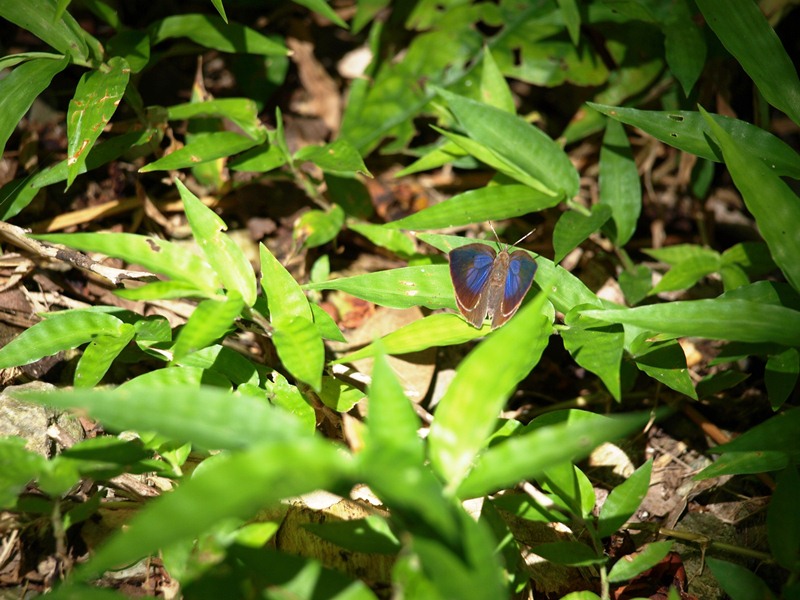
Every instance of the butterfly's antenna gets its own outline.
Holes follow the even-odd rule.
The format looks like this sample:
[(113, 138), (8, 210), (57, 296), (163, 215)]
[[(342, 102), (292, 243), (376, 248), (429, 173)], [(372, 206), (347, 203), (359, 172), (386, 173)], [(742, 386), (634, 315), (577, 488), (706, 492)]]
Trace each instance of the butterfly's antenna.
[(492, 230), (498, 244), (498, 249), (500, 249), (502, 245), (501, 241), (500, 241), (497, 233), (491, 221), (488, 221), (489, 225), (491, 229)]
[(515, 246), (519, 244), (519, 243), (523, 241), (532, 234), (535, 230), (536, 229), (534, 229), (530, 231), (521, 238), (514, 243), (513, 246)]

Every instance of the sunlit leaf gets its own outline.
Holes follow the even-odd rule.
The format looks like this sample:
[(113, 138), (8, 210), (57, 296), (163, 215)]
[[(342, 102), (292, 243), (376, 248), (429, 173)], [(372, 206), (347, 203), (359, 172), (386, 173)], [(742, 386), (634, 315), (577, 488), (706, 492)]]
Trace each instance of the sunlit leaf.
[(125, 60), (115, 56), (98, 69), (92, 71), (82, 77), (69, 104), (67, 119), (68, 157), (67, 161), (68, 167), (67, 185), (70, 186), (84, 166), (90, 150), (115, 112), (126, 89), (130, 75), (130, 68)]
[(126, 334), (126, 325), (119, 319), (112, 315), (99, 312), (78, 310), (51, 315), (46, 319), (28, 328), (0, 349), (0, 368), (24, 365), (65, 350), (74, 348), (90, 341), (99, 336), (120, 337)]
[[(69, 62), (67, 58), (53, 56), (52, 58), (42, 58), (28, 61), (17, 67), (7, 75), (0, 80), (0, 153), (1, 155), (9, 138), (33, 103), (37, 96), (43, 92), (49, 85), (53, 77), (64, 69)], [(31, 8), (25, 7), (24, 11), (29, 12)]]

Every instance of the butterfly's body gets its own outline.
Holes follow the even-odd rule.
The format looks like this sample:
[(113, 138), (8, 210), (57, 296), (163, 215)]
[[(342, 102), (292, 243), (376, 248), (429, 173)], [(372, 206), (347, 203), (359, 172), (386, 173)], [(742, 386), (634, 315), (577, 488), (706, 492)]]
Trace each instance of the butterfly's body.
[(515, 313), (532, 283), (536, 268), (536, 264), (526, 252), (519, 250), (509, 253), (505, 248), (498, 253), (487, 245), (477, 243), (463, 246), (450, 251), (450, 271), (458, 307), (469, 323), (477, 328), (481, 328), (486, 317), (491, 317), (493, 329), (502, 325)]

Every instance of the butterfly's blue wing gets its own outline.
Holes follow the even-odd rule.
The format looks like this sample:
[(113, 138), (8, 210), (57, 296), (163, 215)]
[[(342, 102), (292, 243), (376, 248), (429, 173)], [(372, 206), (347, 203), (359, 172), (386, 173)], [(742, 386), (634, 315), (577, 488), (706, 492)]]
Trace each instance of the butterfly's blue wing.
[(532, 284), (537, 267), (536, 263), (526, 251), (518, 250), (510, 254), (509, 264), (505, 280), (503, 298), (500, 311), (495, 311), (492, 326), (498, 327), (508, 320), (517, 310)]
[(487, 305), (487, 298), (484, 292), (489, 281), (496, 255), (495, 251), (489, 246), (482, 244), (470, 244), (455, 249), (450, 252), (450, 272), (458, 307), (470, 323), (477, 327), (481, 327), (486, 315)]

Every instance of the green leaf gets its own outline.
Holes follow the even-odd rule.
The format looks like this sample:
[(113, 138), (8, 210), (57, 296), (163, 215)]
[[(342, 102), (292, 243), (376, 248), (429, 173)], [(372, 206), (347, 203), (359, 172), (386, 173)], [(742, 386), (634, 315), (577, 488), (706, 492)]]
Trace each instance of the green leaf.
[(420, 468), (425, 460), (423, 444), (417, 433), (419, 420), (384, 354), (380, 353), (376, 355), (372, 373), (372, 380), (368, 391), (370, 412), (365, 433), (364, 462), (369, 464), (371, 455), (380, 454), (387, 451), (402, 457), (403, 465)]
[(461, 193), (437, 204), (433, 205), (402, 219), (388, 223), (386, 227), (415, 230), (424, 229), (437, 229), (518, 217), (558, 205), (559, 199), (524, 185), (493, 185)]
[(767, 531), (770, 550), (778, 564), (791, 572), (796, 572), (800, 566), (800, 519), (797, 514), (796, 507), (796, 501), (800, 491), (800, 479), (796, 466), (792, 466), (779, 473), (776, 479), (776, 487), (771, 497), (767, 513)]
[(18, 495), (28, 483), (37, 478), (40, 473), (46, 468), (46, 459), (39, 454), (25, 448), (26, 440), (15, 436), (7, 437), (3, 435), (0, 439), (0, 508), (11, 508), (15, 503)]
[(692, 301), (681, 301), (624, 309), (583, 311), (585, 316), (609, 322), (636, 326), (648, 331), (655, 331), (677, 337), (683, 336), (749, 342), (774, 342), (796, 347), (800, 336), (800, 312), (783, 307), (749, 301), (718, 298)]
[(74, 383), (75, 387), (92, 387), (99, 383), (113, 361), (122, 351), (134, 337), (135, 329), (133, 325), (125, 323), (121, 327), (120, 335), (100, 335), (95, 337), (85, 350), (79, 361), (75, 372)]
[(356, 13), (353, 18), (352, 27), (352, 32), (356, 34), (368, 23), (372, 20), (374, 16), (389, 4), (391, 0), (363, 0), (357, 4)]
[(796, 433), (800, 428), (800, 409), (794, 408), (782, 414), (777, 415), (750, 429), (730, 442), (717, 446), (712, 450), (716, 454), (749, 451), (772, 451), (783, 452), (789, 455), (795, 463), (800, 462), (800, 447), (794, 442)]
[(179, 179), (175, 179), (175, 184), (182, 198), (186, 215), (196, 241), (227, 290), (237, 292), (243, 300), (246, 306), (252, 306), (256, 299), (256, 281), (253, 269), (242, 250), (233, 239), (224, 233), (228, 227), (219, 216), (201, 202)]
[(697, 395), (687, 367), (685, 354), (679, 343), (673, 339), (661, 342), (655, 342), (646, 344), (643, 349), (632, 354), (637, 367), (651, 377), (673, 389), (693, 399), (697, 399)]
[(768, 357), (764, 375), (768, 396), (773, 410), (778, 410), (789, 397), (796, 386), (800, 372), (800, 353), (797, 348), (790, 348)]
[(346, 521), (335, 521), (331, 520), (323, 523), (308, 523), (304, 525), (305, 529), (326, 540), (352, 551), (376, 554), (397, 554), (402, 548), (401, 544), (384, 520), (376, 515), (370, 515), (362, 519), (354, 519)]
[(631, 414), (613, 418), (572, 410), (568, 422), (536, 428), (492, 446), (479, 455), (470, 473), (459, 489), (457, 495), (461, 498), (477, 497), (515, 485), (521, 481), (538, 477), (555, 464), (577, 460), (590, 454), (592, 450), (602, 443), (623, 437), (640, 428), (649, 420), (650, 414)]
[(272, 377), (274, 382), (266, 381), (265, 385), (271, 404), (290, 414), (300, 423), (302, 430), (308, 434), (313, 435), (316, 429), (316, 414), (314, 409), (295, 385), (291, 384), (279, 372), (273, 372)]
[[(169, 367), (146, 372), (127, 381), (116, 388), (118, 390), (129, 390), (134, 389), (144, 393), (155, 387), (180, 387), (187, 388), (192, 385), (199, 389), (201, 385), (211, 386), (225, 390), (231, 390), (230, 380), (215, 372), (196, 366), (182, 366), (180, 367)], [(201, 353), (197, 352), (183, 360), (182, 364), (191, 363), (191, 357)]]
[(322, 337), (329, 340), (346, 343), (346, 339), (333, 318), (323, 309), (318, 304), (310, 304), (313, 315), (314, 323)]
[(146, 68), (150, 60), (150, 39), (146, 32), (139, 30), (118, 29), (117, 34), (110, 38), (105, 44), (108, 57), (119, 57), (125, 60), (128, 64), (132, 73), (137, 74)]
[(608, 496), (600, 511), (597, 534), (601, 538), (610, 536), (623, 526), (639, 508), (649, 488), (652, 469), (652, 459), (643, 464), (621, 484), (615, 487)]
[(572, 541), (566, 541), (564, 542), (554, 542), (539, 544), (532, 547), (531, 551), (548, 561), (557, 564), (576, 566), (587, 566), (601, 563), (606, 559), (597, 555), (593, 549), (582, 542)]
[(487, 335), (491, 330), (490, 326), (486, 325), (481, 329), (477, 329), (468, 324), (460, 315), (445, 313), (430, 315), (405, 325), (381, 338), (379, 342), (375, 342), (333, 361), (333, 364), (351, 362), (374, 356), (380, 352), (395, 355), (417, 352), (428, 348), (461, 344)]
[[(134, 561), (178, 542), (195, 538), (224, 519), (250, 517), (260, 508), (268, 506), (288, 497), (331, 486), (347, 472), (347, 463), (334, 447), (316, 438), (307, 438), (289, 441), (270, 441), (243, 452), (224, 455), (209, 462), (201, 472), (197, 472), (173, 492), (160, 497), (130, 521), (125, 531), (118, 533), (102, 546), (90, 561), (74, 572), (75, 579), (94, 578), (105, 570)], [(208, 498), (215, 498), (215, 502), (209, 503)]]
[(781, 470), (787, 467), (791, 463), (785, 452), (777, 451), (760, 451), (747, 452), (729, 452), (721, 456), (694, 477), (697, 481), (728, 475), (755, 474)]
[(346, 22), (323, 0), (292, 0), (297, 4), (304, 6), (310, 10), (319, 14), (328, 19), (337, 25), (346, 29), (349, 28)]
[(705, 562), (723, 590), (734, 600), (774, 600), (775, 596), (763, 580), (749, 570), (740, 565), (707, 556)]
[(119, 57), (114, 57), (98, 69), (85, 74), (81, 79), (69, 104), (67, 119), (68, 157), (67, 161), (68, 167), (67, 188), (71, 185), (84, 166), (89, 152), (114, 113), (127, 87), (130, 75), (130, 69), (126, 61)]
[(735, 185), (741, 193), (746, 206), (755, 218), (759, 230), (767, 244), (776, 263), (795, 290), (800, 290), (800, 263), (797, 259), (800, 254), (800, 238), (797, 234), (797, 227), (800, 222), (800, 199), (783, 180), (753, 155), (751, 149), (739, 143), (714, 121), (701, 109), (709, 125), (712, 135), (719, 145)]
[(561, 14), (568, 31), (572, 44), (578, 46), (580, 35), (581, 17), (578, 5), (577, 0), (557, 0)]
[(749, 0), (730, 0), (724, 3), (720, 3), (713, 0), (697, 0), (697, 5), (708, 24), (726, 48), (736, 59), (754, 82), (765, 99), (792, 119), (796, 124), (800, 124), (800, 80), (791, 59), (783, 47), (779, 38), (757, 5)]
[(669, 5), (667, 20), (661, 25), (665, 36), (665, 56), (671, 72), (680, 83), (685, 96), (689, 96), (691, 91), (702, 72), (705, 62), (707, 50), (705, 40), (702, 32), (693, 19), (694, 8), (688, 0), (680, 0)]
[(649, 295), (654, 295), (662, 292), (687, 289), (704, 277), (721, 269), (722, 263), (720, 255), (714, 250), (691, 244), (681, 244), (659, 249), (644, 249), (643, 251), (654, 258), (673, 266), (650, 292)]
[(31, 236), (37, 239), (52, 243), (61, 244), (87, 252), (96, 252), (122, 259), (130, 263), (138, 264), (150, 271), (162, 274), (210, 293), (214, 293), (221, 287), (215, 273), (207, 263), (189, 250), (168, 241), (141, 235), (122, 233), (76, 233), (72, 234), (48, 234)]
[(591, 215), (587, 216), (577, 211), (570, 210), (562, 213), (557, 222), (553, 232), (554, 262), (558, 263), (570, 252), (585, 240), (593, 233), (597, 232), (612, 217), (612, 208), (607, 204), (601, 204), (592, 205)]
[(541, 294), (524, 306), (507, 325), (495, 331), (462, 361), (446, 393), (437, 406), (428, 439), (431, 464), (452, 488), (456, 488), (464, 479), (477, 453), (486, 441), (504, 404), (516, 386), (538, 362), (548, 342), (552, 327), (551, 322), (543, 313), (546, 296)]
[(609, 119), (606, 124), (606, 129), (600, 154), (599, 176), (600, 202), (611, 207), (614, 226), (613, 240), (617, 247), (624, 246), (633, 235), (641, 210), (641, 184), (625, 130), (619, 122)]
[(364, 236), (377, 246), (384, 248), (402, 257), (411, 257), (415, 252), (415, 245), (413, 240), (409, 236), (402, 232), (379, 225), (365, 222), (348, 222), (348, 229), (356, 232)]
[(266, 133), (255, 139), (233, 132), (224, 131), (194, 134), (191, 140), (179, 149), (140, 168), (139, 172), (144, 173), (162, 170), (173, 170), (194, 166), (241, 152), (263, 143), (266, 138)]
[[(641, 129), (665, 143), (679, 149), (716, 162), (723, 162), (723, 155), (718, 146), (711, 143), (709, 137), (711, 130), (707, 121), (698, 111), (646, 111), (630, 108), (603, 105), (589, 102), (589, 106), (614, 119)], [(719, 115), (710, 115), (711, 119), (743, 147), (747, 148), (777, 175), (800, 179), (800, 155), (776, 136), (750, 123)]]
[(260, 251), (262, 286), (269, 303), (269, 310), (271, 319), (287, 319), (297, 316), (303, 317), (313, 322), (313, 315), (307, 299), (302, 289), (286, 269), (264, 245), (260, 243)]
[(83, 409), (110, 429), (118, 431), (130, 430), (154, 432), (168, 439), (191, 442), (204, 449), (238, 449), (250, 447), (267, 441), (280, 442), (296, 441), (310, 435), (294, 417), (263, 400), (244, 395), (234, 395), (227, 390), (190, 383), (186, 385), (152, 386), (146, 394), (137, 386), (114, 389), (105, 388), (62, 390), (54, 392), (15, 392), (13, 397), (61, 409)]
[(488, 105), (495, 107), (511, 114), (516, 114), (516, 110), (513, 95), (503, 74), (498, 67), (488, 47), (484, 49), (483, 59), (481, 65), (481, 81), (480, 85), (481, 95), (481, 100)]
[(297, 151), (293, 157), (296, 162), (307, 161), (314, 163), (325, 172), (335, 174), (347, 176), (356, 173), (361, 173), (367, 176), (372, 177), (365, 165), (362, 158), (357, 149), (345, 140), (341, 139), (322, 146), (310, 145), (304, 147)]
[(51, 0), (33, 0), (23, 3), (12, 0), (1, 0), (0, 5), (0, 16), (36, 36), (63, 54), (71, 57), (77, 62), (84, 64), (88, 62), (91, 56), (91, 51), (87, 44), (85, 33), (75, 19), (67, 12), (57, 17), (57, 5)]
[(227, 165), (233, 170), (244, 172), (268, 172), (278, 168), (287, 163), (284, 154), (278, 146), (270, 143), (264, 143), (246, 151), (230, 160)]
[(226, 23), (228, 23), (228, 19), (223, 5), (222, 0), (211, 0), (212, 4), (216, 9), (222, 19)]
[(311, 210), (305, 213), (297, 220), (293, 234), (294, 239), (301, 240), (305, 247), (310, 248), (321, 246), (333, 240), (340, 233), (345, 221), (345, 213), (341, 207), (335, 204), (327, 211), (317, 210)]
[[(561, 600), (601, 600), (600, 596), (592, 592), (588, 591), (579, 591), (570, 593), (562, 597)], [(669, 600), (673, 600), (671, 597)]]
[(125, 335), (126, 327), (121, 320), (111, 315), (100, 312), (77, 310), (54, 314), (27, 329), (0, 349), (0, 368), (25, 365), (50, 355), (79, 346), (101, 336), (119, 337)]
[(365, 398), (365, 393), (359, 389), (338, 379), (326, 376), (322, 377), (321, 386), (319, 392), (319, 397), (326, 406), (340, 413), (345, 413), (349, 411), (359, 402)]
[(268, 56), (289, 56), (289, 50), (274, 42), (265, 36), (250, 28), (237, 23), (227, 23), (220, 18), (212, 15), (192, 14), (185, 14), (168, 17), (151, 25), (149, 31), (154, 45), (171, 38), (187, 37), (203, 47), (216, 49), (223, 52), (256, 54)]
[(507, 161), (541, 182), (550, 190), (557, 193), (563, 199), (570, 199), (576, 195), (579, 188), (578, 173), (563, 150), (541, 130), (518, 117), (501, 110), (443, 90), (436, 90), (447, 102), (449, 107), (469, 136), (473, 139), (485, 145)]
[(236, 318), (241, 314), (244, 304), (240, 295), (235, 291), (229, 293), (228, 297), (224, 300), (207, 299), (199, 303), (186, 323), (180, 331), (173, 347), (173, 361), (180, 360), (189, 354), (207, 346), (216, 341), (230, 331)]
[(245, 384), (260, 385), (260, 376), (255, 364), (236, 351), (221, 345), (214, 345), (202, 349), (187, 356), (180, 361), (180, 365), (199, 367), (217, 372), (231, 382), (238, 385)]
[[(149, 128), (143, 131), (134, 131), (110, 138), (103, 142), (92, 147), (78, 172), (79, 175), (103, 165), (116, 159), (136, 147), (149, 143), (159, 133), (154, 129)], [(68, 176), (68, 161), (66, 159), (35, 174), (30, 184), (34, 189), (39, 189), (60, 181), (66, 180)]]
[(293, 376), (311, 386), (315, 391), (320, 392), (322, 385), (322, 371), (325, 360), (324, 346), (319, 332), (312, 321), (302, 316), (272, 318), (274, 329), (272, 338), (279, 357), (286, 368)]
[(619, 276), (618, 281), (626, 300), (629, 305), (636, 305), (646, 297), (652, 286), (652, 273), (646, 265), (637, 265), (629, 270), (622, 271)]
[(266, 131), (258, 116), (258, 106), (255, 101), (249, 98), (225, 98), (199, 102), (192, 102), (172, 106), (167, 109), (168, 120), (176, 120), (200, 118), (210, 118), (214, 117), (228, 119), (237, 125), (246, 135), (255, 140), (262, 139)]
[(210, 295), (208, 291), (200, 290), (192, 284), (178, 281), (156, 281), (133, 288), (114, 290), (114, 293), (119, 297), (131, 300), (151, 300), (181, 298), (192, 297), (207, 297)]
[(673, 544), (673, 541), (664, 541), (660, 542), (653, 542), (646, 544), (632, 555), (625, 556), (616, 562), (614, 566), (609, 573), (608, 577), (608, 581), (612, 583), (618, 583), (630, 580), (647, 570), (657, 565), (669, 552)]
[[(4, 151), (6, 143), (35, 100), (49, 85), (53, 77), (64, 69), (70, 63), (66, 57), (53, 57), (52, 59), (42, 58), (28, 61), (14, 69), (10, 74), (0, 79), (0, 155)], [(10, 1), (0, 4), (0, 13), (5, 16), (6, 10), (5, 4), (22, 7), (22, 4)], [(25, 13), (31, 9), (25, 7)]]
[[(466, 136), (460, 135), (432, 126), (433, 129), (449, 140), (441, 151), (451, 155), (451, 159), (446, 161), (438, 161), (443, 165), (460, 156), (459, 149), (464, 155), (469, 155), (513, 179), (556, 200), (561, 200), (557, 193), (546, 187), (542, 182), (525, 171), (517, 165), (505, 159), (492, 149), (484, 144)], [(435, 151), (434, 155), (429, 155), (426, 160), (414, 164), (411, 172), (416, 172), (424, 166), (431, 167), (431, 163), (439, 153)], [(457, 148), (452, 148), (451, 143), (456, 144)]]
[(427, 265), (388, 270), (321, 282), (305, 284), (304, 288), (310, 290), (339, 290), (377, 304), (393, 308), (408, 308), (412, 306), (424, 306), (432, 309), (445, 307), (455, 309), (456, 307), (449, 275), (449, 267), (445, 265)]
[(570, 321), (570, 328), (560, 331), (565, 347), (576, 362), (599, 377), (617, 402), (621, 401), (620, 369), (624, 343), (624, 333), (622, 327), (618, 326), (588, 327), (584, 328)]
[(314, 324), (312, 311), (301, 287), (262, 243), (260, 249), (262, 276), (262, 285), (268, 301), (271, 321), (274, 327), (273, 338), (279, 357), (289, 371), (296, 377), (319, 392), (322, 384), (321, 380), (324, 363), (324, 347), (320, 333)]

